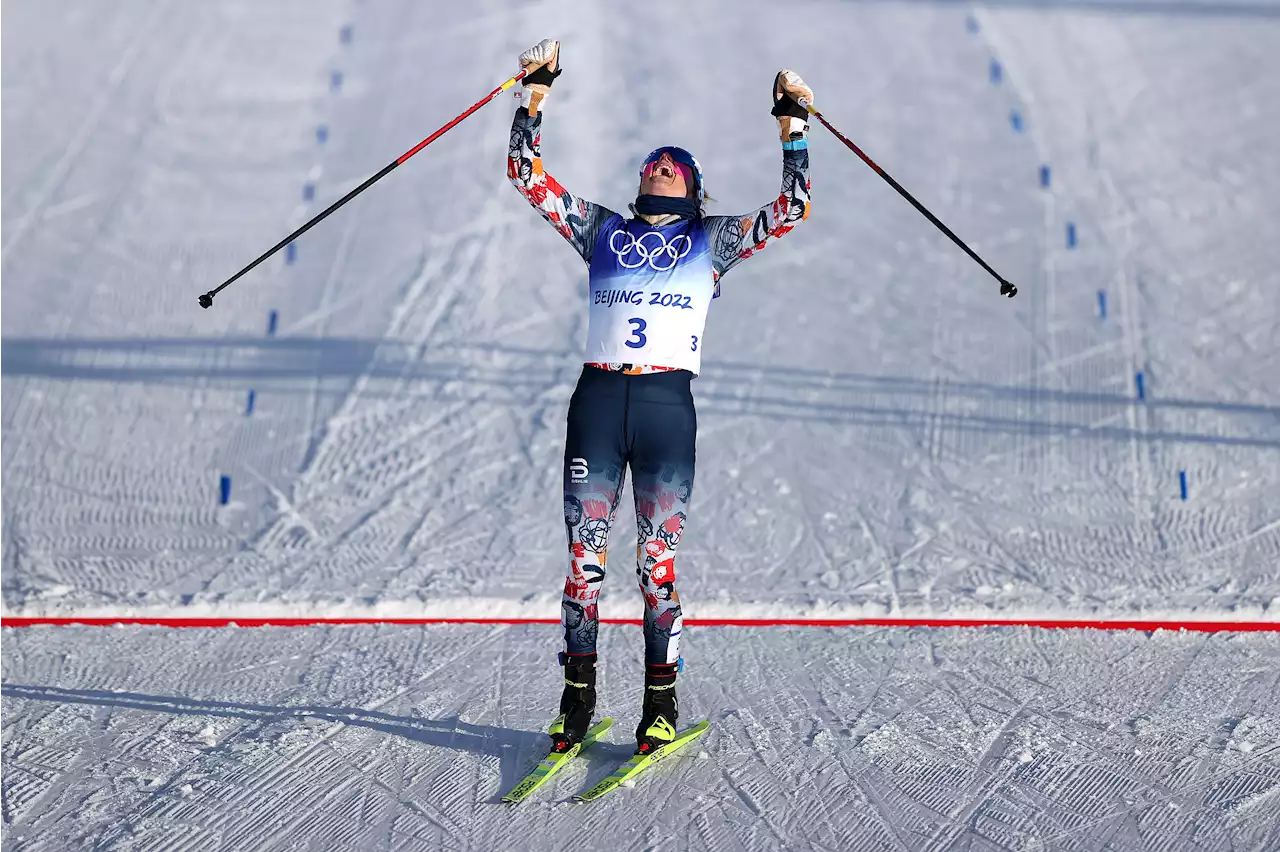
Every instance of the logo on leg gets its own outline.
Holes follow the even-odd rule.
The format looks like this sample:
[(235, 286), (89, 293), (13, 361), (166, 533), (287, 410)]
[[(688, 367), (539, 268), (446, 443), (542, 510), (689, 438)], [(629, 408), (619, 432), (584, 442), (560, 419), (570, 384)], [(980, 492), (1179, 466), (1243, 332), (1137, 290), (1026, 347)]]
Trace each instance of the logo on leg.
[(589, 474), (589, 467), (586, 458), (573, 458), (570, 462), (569, 470), (571, 482), (577, 484), (581, 484), (585, 483)]
[(678, 512), (661, 523), (656, 532), (656, 538), (660, 541), (669, 549), (677, 548), (683, 533), (683, 528), (686, 517), (683, 512)]

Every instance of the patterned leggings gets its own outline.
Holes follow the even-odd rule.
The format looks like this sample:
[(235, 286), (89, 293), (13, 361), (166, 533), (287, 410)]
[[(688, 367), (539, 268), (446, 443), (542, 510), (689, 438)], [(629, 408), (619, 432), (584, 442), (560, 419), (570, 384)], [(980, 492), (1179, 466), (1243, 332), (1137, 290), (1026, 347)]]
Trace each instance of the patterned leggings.
[(564, 511), (571, 560), (561, 602), (566, 654), (577, 655), (595, 652), (599, 622), (597, 601), (606, 570), (609, 534), (624, 484), (626, 467), (631, 467), (638, 528), (637, 575), (645, 603), (644, 630), (646, 663), (673, 663), (678, 661), (682, 614), (675, 583), (674, 558), (683, 533), (694, 475), (696, 419), (690, 387), (692, 374), (683, 370), (632, 376), (585, 365), (569, 407), (564, 469)]

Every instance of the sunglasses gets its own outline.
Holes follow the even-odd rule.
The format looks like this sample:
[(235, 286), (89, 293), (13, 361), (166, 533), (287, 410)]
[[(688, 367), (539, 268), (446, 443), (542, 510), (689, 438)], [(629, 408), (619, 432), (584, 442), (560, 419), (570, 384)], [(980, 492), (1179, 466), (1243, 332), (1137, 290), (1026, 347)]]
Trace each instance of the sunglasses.
[[(692, 185), (694, 181), (694, 172), (691, 166), (684, 163), (672, 159), (675, 167), (682, 176), (686, 184)], [(656, 160), (646, 162), (641, 173), (642, 178), (649, 178), (657, 170), (661, 156)]]
[(684, 176), (687, 182), (692, 181), (698, 169), (697, 163), (689, 152), (682, 148), (674, 146), (664, 146), (653, 151), (646, 157), (642, 169), (642, 176), (648, 176), (659, 161), (667, 154)]

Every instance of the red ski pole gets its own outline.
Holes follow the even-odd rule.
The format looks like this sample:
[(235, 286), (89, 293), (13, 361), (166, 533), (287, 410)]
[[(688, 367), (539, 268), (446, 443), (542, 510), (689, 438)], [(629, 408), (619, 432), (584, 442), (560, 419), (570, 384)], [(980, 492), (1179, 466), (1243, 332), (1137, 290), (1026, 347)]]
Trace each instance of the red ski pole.
[(821, 113), (804, 99), (799, 99), (800, 105), (816, 118), (831, 132), (936, 226), (962, 249), (985, 270), (1001, 283), (1001, 294), (1011, 298), (1017, 294), (1016, 286), (1004, 279), (997, 273), (946, 226), (880, 167), (854, 143), (832, 126)]
[(397, 167), (484, 105), (524, 77), (527, 72), (522, 70), (425, 139), (372, 176), (289, 235), (216, 288), (200, 296), (199, 303), (204, 309), (211, 307), (216, 294), (268, 258)]

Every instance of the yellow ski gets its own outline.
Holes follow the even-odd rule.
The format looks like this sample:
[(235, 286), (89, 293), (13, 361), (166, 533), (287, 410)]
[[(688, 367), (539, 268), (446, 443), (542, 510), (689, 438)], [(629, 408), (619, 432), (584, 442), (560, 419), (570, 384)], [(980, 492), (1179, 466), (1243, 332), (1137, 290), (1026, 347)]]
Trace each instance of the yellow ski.
[(678, 734), (673, 741), (648, 754), (636, 754), (606, 778), (584, 793), (574, 796), (573, 800), (579, 802), (593, 801), (631, 780), (659, 761), (684, 747), (704, 734), (709, 729), (709, 721), (704, 721)]
[(604, 718), (588, 730), (583, 740), (562, 753), (551, 752), (521, 781), (507, 794), (501, 798), (503, 803), (513, 804), (521, 802), (541, 786), (576, 756), (586, 747), (595, 741), (607, 731), (614, 721), (612, 718)]

